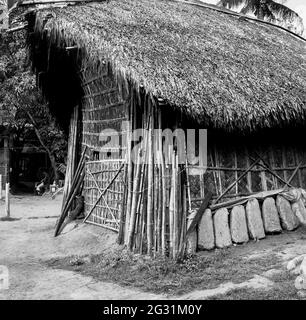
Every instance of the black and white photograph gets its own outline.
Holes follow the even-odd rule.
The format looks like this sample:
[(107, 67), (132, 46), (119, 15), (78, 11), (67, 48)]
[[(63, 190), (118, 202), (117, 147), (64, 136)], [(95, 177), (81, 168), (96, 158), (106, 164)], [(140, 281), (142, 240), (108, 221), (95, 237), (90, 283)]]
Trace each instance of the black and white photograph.
[[(306, 0), (0, 0), (0, 301), (35, 300), (95, 301), (96, 317), (85, 313), (86, 309), (95, 313), (89, 305), (69, 308), (76, 314), (81, 310), (88, 320), (181, 316), (185, 319), (203, 318), (210, 305), (219, 313), (223, 303), (242, 301), (306, 300)], [(52, 319), (61, 319), (61, 313), (54, 304)], [(12, 303), (10, 313), (18, 310)]]

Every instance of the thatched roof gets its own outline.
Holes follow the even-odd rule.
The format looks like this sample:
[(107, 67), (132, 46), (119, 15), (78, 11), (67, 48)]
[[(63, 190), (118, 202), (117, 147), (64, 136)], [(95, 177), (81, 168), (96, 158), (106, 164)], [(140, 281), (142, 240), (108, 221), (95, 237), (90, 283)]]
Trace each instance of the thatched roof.
[[(91, 59), (106, 60), (111, 62), (115, 71), (139, 85), (143, 85), (148, 92), (167, 101), (170, 105), (181, 110), (202, 124), (212, 128), (257, 130), (261, 128), (280, 127), (292, 124), (306, 124), (306, 43), (290, 34), (275, 27), (252, 22), (208, 9), (166, 0), (114, 0), (109, 2), (96, 3), (62, 8), (56, 8), (40, 11), (37, 16), (37, 31), (41, 32), (43, 28), (51, 32), (53, 41), (58, 40), (67, 44), (76, 43), (79, 47), (84, 48)], [(52, 16), (44, 26), (43, 20), (47, 16)]]

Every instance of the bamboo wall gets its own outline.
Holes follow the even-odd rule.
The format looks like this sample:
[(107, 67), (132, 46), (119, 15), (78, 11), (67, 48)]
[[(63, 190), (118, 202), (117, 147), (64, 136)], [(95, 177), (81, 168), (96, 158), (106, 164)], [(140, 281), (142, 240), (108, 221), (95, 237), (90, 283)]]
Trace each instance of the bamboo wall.
[[(122, 129), (122, 124), (127, 118), (127, 96), (124, 90), (120, 90), (119, 86), (112, 73), (108, 64), (104, 64), (97, 68), (91, 64), (84, 67), (81, 73), (82, 83), (84, 94), (81, 105), (82, 125), (82, 146), (87, 148), (87, 161), (85, 167), (85, 180), (83, 190), (85, 205), (85, 215), (90, 214), (87, 220), (88, 223), (102, 226), (115, 231), (119, 231), (119, 227), (120, 219), (123, 208), (124, 184), (124, 171), (121, 166), (122, 162), (125, 158), (126, 146), (121, 143), (125, 133)], [(120, 133), (119, 138), (119, 145), (104, 146), (107, 141), (106, 137), (112, 135), (111, 130), (114, 130), (114, 134)], [(114, 178), (119, 169), (119, 174)]]
[[(213, 192), (213, 198), (217, 198), (225, 191), (227, 187), (234, 183), (233, 187), (222, 199), (239, 197), (248, 195), (262, 191), (275, 190), (285, 187), (285, 183), (294, 174), (290, 183), (293, 187), (299, 187), (306, 188), (306, 149), (281, 145), (273, 145), (262, 147), (253, 145), (250, 147), (247, 146), (231, 147), (224, 148), (224, 146), (217, 145), (209, 141), (208, 150), (207, 172), (202, 176), (191, 176), (191, 192), (193, 198), (202, 198), (209, 190)], [(253, 162), (260, 158), (259, 163), (252, 168), (238, 183), (234, 182), (251, 166)]]

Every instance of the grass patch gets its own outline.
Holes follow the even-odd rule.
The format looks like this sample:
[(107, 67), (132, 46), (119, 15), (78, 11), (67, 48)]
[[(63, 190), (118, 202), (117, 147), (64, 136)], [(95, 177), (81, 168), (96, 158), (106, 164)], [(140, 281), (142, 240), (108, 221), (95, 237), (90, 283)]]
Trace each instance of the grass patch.
[(247, 259), (242, 256), (233, 256), (231, 249), (216, 250), (213, 254), (189, 256), (181, 263), (177, 263), (169, 259), (158, 257), (153, 259), (143, 256), (133, 255), (124, 250), (120, 250), (110, 253), (80, 257), (74, 256), (69, 257), (52, 259), (46, 262), (49, 267), (58, 268), (75, 271), (102, 281), (108, 281), (123, 285), (136, 287), (146, 291), (157, 293), (171, 294), (180, 295), (198, 289), (209, 289), (214, 288), (225, 282), (230, 282), (239, 283), (251, 279), (255, 274), (259, 274), (272, 268), (281, 267), (281, 259), (275, 254), (270, 254), (252, 259)]
[(232, 290), (224, 294), (217, 295), (211, 298), (211, 300), (259, 300), (293, 300), (300, 299), (297, 294), (297, 291), (294, 286), (294, 281), (297, 275), (293, 275), (288, 272), (284, 271), (268, 278), (274, 282), (273, 288), (267, 289), (242, 288)]

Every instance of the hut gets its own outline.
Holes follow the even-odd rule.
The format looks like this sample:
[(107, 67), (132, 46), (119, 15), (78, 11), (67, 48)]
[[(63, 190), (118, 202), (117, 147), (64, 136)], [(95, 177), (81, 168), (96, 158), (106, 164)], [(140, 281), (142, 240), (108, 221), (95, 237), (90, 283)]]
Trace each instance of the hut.
[[(303, 140), (306, 120), (306, 61), (304, 40), (280, 28), (211, 8), (179, 1), (143, 0), (117, 0), (65, 7), (40, 9), (27, 15), (32, 60), (38, 83), (49, 102), (50, 109), (65, 128), (70, 128), (69, 158), (62, 218), (66, 216), (75, 195), (82, 193), (85, 200), (85, 222), (103, 226), (119, 232), (119, 240), (137, 252), (170, 252), (174, 257), (184, 250), (187, 228), (186, 217), (193, 208), (198, 208), (208, 195), (212, 194), (211, 205), (224, 200), (238, 199), (262, 191), (278, 190), (286, 186), (306, 187), (305, 144)], [(176, 148), (167, 155), (160, 151), (164, 140), (152, 130), (157, 128), (207, 129), (207, 151), (199, 174), (192, 175), (193, 164), (179, 162)], [(136, 143), (132, 138), (136, 129), (145, 129), (142, 148), (132, 155)], [(111, 139), (114, 132), (118, 140)], [(143, 163), (143, 156), (149, 161)]]

